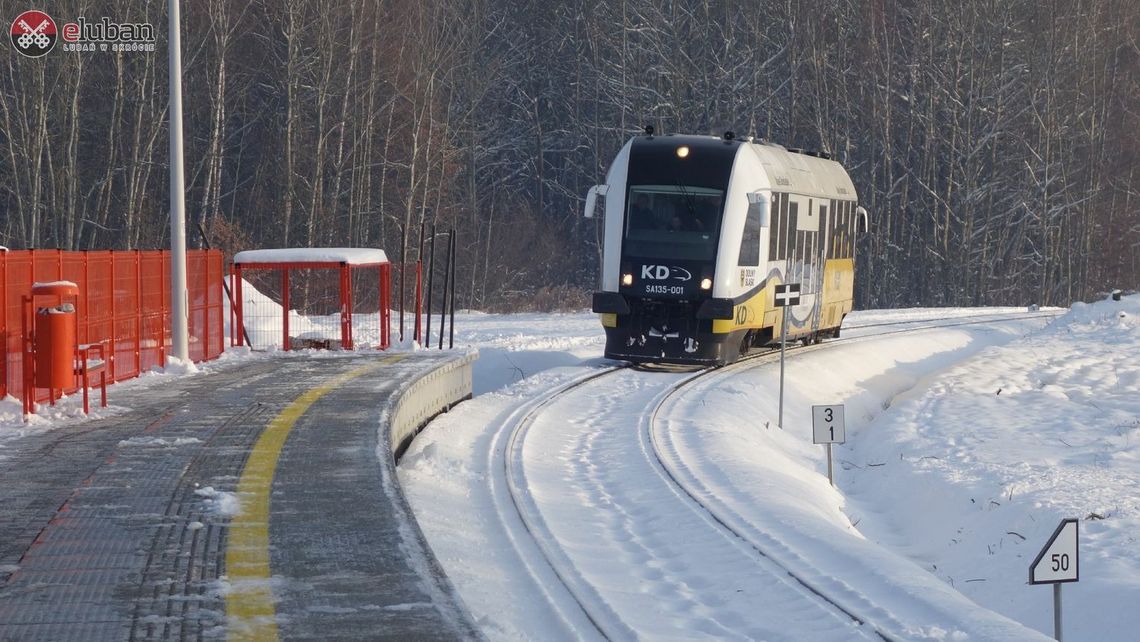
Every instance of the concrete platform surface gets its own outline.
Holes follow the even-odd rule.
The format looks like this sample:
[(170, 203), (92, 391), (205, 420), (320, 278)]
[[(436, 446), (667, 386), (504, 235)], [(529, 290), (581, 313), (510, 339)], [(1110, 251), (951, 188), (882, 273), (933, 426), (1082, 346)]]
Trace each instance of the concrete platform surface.
[(399, 355), (340, 355), (262, 359), (131, 391), (117, 385), (109, 391), (112, 404), (132, 410), (110, 418), (67, 424), (53, 431), (8, 442), (0, 463), (0, 640), (122, 640), (275, 639), (352, 640), (470, 639), (481, 637), (428, 548), (397, 485), (392, 465), (376, 454), (390, 452), (380, 429), (391, 411), (393, 393), (409, 381), (456, 358), (455, 354), (425, 352)]

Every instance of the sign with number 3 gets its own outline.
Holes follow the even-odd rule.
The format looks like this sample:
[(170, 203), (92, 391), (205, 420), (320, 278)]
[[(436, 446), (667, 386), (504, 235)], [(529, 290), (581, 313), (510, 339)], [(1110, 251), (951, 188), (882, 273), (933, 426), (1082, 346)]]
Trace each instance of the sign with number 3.
[(844, 405), (812, 405), (813, 421), (813, 443), (817, 444), (838, 443), (845, 443)]

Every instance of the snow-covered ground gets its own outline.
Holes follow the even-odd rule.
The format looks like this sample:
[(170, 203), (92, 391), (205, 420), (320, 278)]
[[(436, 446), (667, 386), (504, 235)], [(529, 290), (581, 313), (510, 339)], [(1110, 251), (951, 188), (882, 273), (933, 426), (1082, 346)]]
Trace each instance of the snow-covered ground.
[[(1070, 639), (1132, 640), (1140, 619), (1129, 606), (1140, 598), (1140, 549), (1131, 530), (1140, 524), (1140, 450), (1140, 296), (1118, 301), (1076, 306), (1053, 322), (1018, 310), (907, 310), (855, 313), (848, 318), (843, 337), (862, 337), (788, 359), (784, 430), (776, 429), (778, 366), (768, 364), (698, 385), (671, 408), (666, 430), (717, 502), (778, 540), (785, 556), (808, 572), (845, 583), (844, 590), (874, 606), (871, 616), (907, 639), (1011, 639), (1052, 632), (1051, 588), (1027, 585), (1028, 565), (1062, 518), (1080, 517), (1081, 581), (1064, 587), (1065, 630)], [(535, 591), (510, 530), (496, 514), (496, 435), (513, 411), (543, 392), (601, 366), (602, 333), (593, 315), (465, 316), (457, 326), (461, 344), (480, 348), (475, 399), (437, 419), (414, 443), (399, 468), (400, 478), (434, 551), (491, 639), (557, 638), (546, 591)], [(640, 582), (646, 571), (623, 562), (623, 543), (584, 516), (570, 477), (589, 462), (564, 462), (566, 497), (541, 503), (547, 523), (576, 523), (598, 561), (580, 574), (602, 588)], [(720, 629), (633, 628), (644, 637), (755, 637), (759, 622), (735, 621), (740, 605), (677, 602), (693, 613), (660, 614), (668, 626), (727, 615)], [(810, 405), (846, 403), (847, 444), (835, 447), (837, 488), (828, 486), (824, 450), (811, 444)], [(678, 587), (703, 586), (702, 556), (713, 566), (715, 552), (694, 550), (685, 563), (674, 562), (660, 581)], [(635, 414), (608, 406), (593, 423), (607, 430), (637, 430)], [(670, 605), (668, 588), (629, 586)], [(534, 448), (534, 468), (565, 454)], [(643, 406), (649, 400), (633, 386), (615, 393)], [(721, 572), (723, 586), (750, 586), (750, 578)], [(581, 411), (566, 409), (565, 424), (582, 424)], [(981, 316), (992, 322), (963, 325), (955, 318)], [(668, 529), (670, 522), (658, 515), (652, 528)], [(535, 495), (553, 493), (549, 483), (534, 489)], [(620, 460), (610, 462), (619, 478), (625, 468)], [(641, 558), (638, 564), (656, 566), (663, 560)], [(582, 543), (565, 542), (569, 557)], [(809, 639), (789, 629), (785, 639)], [(611, 607), (621, 615), (620, 593)]]
[[(1052, 322), (1017, 309), (872, 311), (851, 314), (841, 340), (822, 350), (788, 356), (784, 429), (775, 427), (778, 366), (765, 364), (701, 381), (670, 405), (661, 430), (697, 485), (713, 494), (716, 506), (777, 543), (779, 561), (827, 582), (866, 607), (871, 619), (907, 639), (1024, 639), (1052, 631), (1051, 590), (1026, 584), (1028, 565), (1062, 518), (1080, 517), (1081, 580), (1063, 589), (1066, 639), (1132, 640), (1140, 618), (1132, 607), (1140, 598), (1140, 546), (1132, 529), (1140, 525), (1140, 295), (1117, 302), (1078, 304)], [(398, 471), (428, 542), (490, 639), (548, 639), (566, 634), (551, 624), (551, 599), (536, 584), (496, 509), (496, 437), (514, 410), (563, 383), (605, 367), (602, 330), (592, 314), (465, 315), (457, 317), (456, 348), (479, 348), (474, 398), (437, 419), (414, 443)], [(623, 543), (584, 514), (582, 497), (552, 497), (557, 479), (537, 472), (552, 463), (573, 474), (590, 462), (545, 459), (551, 455), (529, 445), (523, 460), (555, 533), (580, 524), (573, 537), (588, 542), (593, 561), (583, 564), (582, 575), (622, 620), (623, 601), (636, 605), (641, 591), (675, 613), (658, 618), (624, 619), (634, 634), (655, 638), (750, 637), (837, 639), (835, 630), (822, 629), (817, 638), (771, 633), (777, 623), (735, 618), (748, 607), (723, 587), (754, 588), (753, 579), (721, 570), (717, 585), (707, 586), (700, 549), (681, 560), (622, 557)], [(565, 428), (636, 430), (637, 387), (653, 385), (652, 373), (638, 373), (630, 389), (610, 390), (598, 421), (586, 420), (591, 404), (564, 410), (571, 426), (534, 427), (544, 440)], [(827, 484), (824, 450), (811, 444), (810, 405), (846, 403), (848, 443), (835, 447), (837, 488)], [(73, 397), (29, 423), (22, 422), (16, 399), (0, 400), (0, 467), (6, 441), (30, 431), (48, 430), (77, 421)], [(160, 385), (168, 376), (194, 376), (177, 368), (113, 386), (110, 407), (95, 416), (114, 415), (116, 387)], [(282, 356), (231, 352), (205, 370), (247, 360)], [(670, 529), (669, 515), (631, 526), (642, 534)], [(607, 473), (612, 483), (637, 483), (623, 473), (622, 461), (612, 461)], [(955, 325), (980, 314), (991, 323)], [(662, 381), (682, 375), (656, 372)], [(314, 331), (327, 324), (314, 318)]]

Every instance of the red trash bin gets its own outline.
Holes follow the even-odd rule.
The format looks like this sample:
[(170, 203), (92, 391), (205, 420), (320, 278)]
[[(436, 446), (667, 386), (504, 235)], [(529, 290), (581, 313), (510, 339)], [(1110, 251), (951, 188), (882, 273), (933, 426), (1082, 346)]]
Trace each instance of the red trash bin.
[(38, 308), (35, 317), (34, 351), (35, 355), (35, 386), (43, 388), (64, 389), (74, 387), (75, 379), (76, 314), (73, 304), (63, 304), (58, 306), (47, 308)]

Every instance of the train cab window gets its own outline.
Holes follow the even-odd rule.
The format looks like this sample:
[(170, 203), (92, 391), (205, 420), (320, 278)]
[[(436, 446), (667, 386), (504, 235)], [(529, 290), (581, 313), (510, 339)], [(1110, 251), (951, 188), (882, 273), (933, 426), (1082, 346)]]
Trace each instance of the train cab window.
[(760, 261), (760, 248), (761, 228), (763, 227), (766, 204), (763, 198), (758, 194), (749, 194), (749, 202), (738, 257), (738, 266), (758, 266)]
[(630, 187), (627, 200), (628, 206), (625, 230), (625, 250), (629, 255), (645, 257), (663, 257), (698, 260), (710, 260), (715, 257), (719, 229), (723, 208), (723, 190), (679, 185), (636, 185)]

